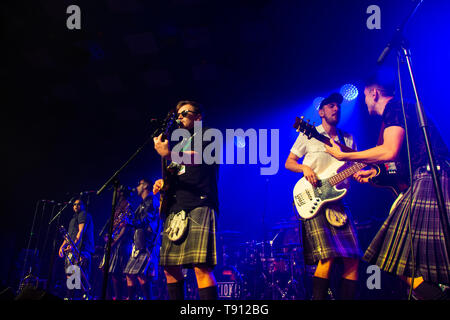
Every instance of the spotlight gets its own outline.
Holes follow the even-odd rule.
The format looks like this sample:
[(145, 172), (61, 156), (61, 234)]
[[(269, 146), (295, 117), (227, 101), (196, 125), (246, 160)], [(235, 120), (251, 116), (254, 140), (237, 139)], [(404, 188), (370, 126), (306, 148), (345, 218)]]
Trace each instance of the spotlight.
[(319, 109), (320, 103), (326, 98), (322, 97), (318, 97), (314, 99), (313, 102), (313, 107), (317, 110)]
[(235, 136), (234, 141), (234, 145), (235, 143), (236, 147), (241, 148), (245, 148), (246, 145), (245, 138), (241, 136)]
[(346, 84), (341, 87), (340, 92), (344, 99), (348, 101), (351, 101), (355, 99), (358, 95), (358, 92), (357, 87), (351, 84)]

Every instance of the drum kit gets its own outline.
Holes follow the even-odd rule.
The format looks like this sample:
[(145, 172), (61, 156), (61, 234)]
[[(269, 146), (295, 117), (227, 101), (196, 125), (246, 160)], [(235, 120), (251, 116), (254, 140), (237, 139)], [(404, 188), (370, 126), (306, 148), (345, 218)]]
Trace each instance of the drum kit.
[(296, 220), (277, 223), (272, 229), (274, 235), (272, 239), (260, 241), (254, 240), (239, 242), (242, 233), (233, 231), (225, 231), (218, 233), (218, 264), (214, 272), (216, 277), (220, 299), (245, 300), (293, 300), (306, 299), (307, 295), (305, 291), (304, 278), (306, 271), (303, 259), (300, 231), (300, 222)]

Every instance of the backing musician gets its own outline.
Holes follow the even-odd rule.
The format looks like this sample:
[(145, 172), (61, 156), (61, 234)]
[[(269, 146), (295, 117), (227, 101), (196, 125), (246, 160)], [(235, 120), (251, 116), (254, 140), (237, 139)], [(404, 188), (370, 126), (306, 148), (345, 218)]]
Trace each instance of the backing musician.
[(133, 217), (129, 223), (134, 229), (133, 240), (133, 248), (127, 264), (124, 270), (127, 282), (128, 296), (128, 300), (134, 300), (136, 295), (136, 277), (140, 285), (142, 293), (147, 301), (152, 299), (152, 282), (158, 275), (158, 265), (159, 243), (160, 223), (159, 214), (152, 191), (153, 182), (149, 179), (142, 178), (139, 182), (138, 186), (136, 187), (137, 195), (142, 198), (142, 202), (135, 212)]
[[(123, 272), (130, 256), (132, 243), (131, 227), (127, 223), (131, 215), (130, 204), (122, 190), (121, 190), (115, 212), (113, 226), (113, 236), (111, 246), (111, 253), (109, 271), (111, 278), (113, 290), (113, 300), (122, 300), (122, 286)], [(105, 243), (108, 241), (109, 233), (104, 236)], [(99, 268), (103, 268), (104, 258)]]
[[(69, 223), (69, 226), (67, 232), (75, 245), (80, 255), (80, 261), (76, 261), (76, 263), (83, 270), (85, 275), (89, 279), (91, 260), (91, 255), (95, 252), (93, 229), (94, 229), (92, 217), (86, 210), (83, 202), (81, 199), (77, 199), (73, 204), (73, 208), (74, 214)], [(72, 253), (74, 249), (65, 238), (59, 249), (59, 257), (63, 258)], [(83, 293), (80, 290), (67, 288), (66, 298), (71, 299), (80, 298)], [(65, 258), (65, 268), (67, 274), (68, 269), (71, 264), (69, 260)], [(69, 277), (70, 273), (66, 275)]]

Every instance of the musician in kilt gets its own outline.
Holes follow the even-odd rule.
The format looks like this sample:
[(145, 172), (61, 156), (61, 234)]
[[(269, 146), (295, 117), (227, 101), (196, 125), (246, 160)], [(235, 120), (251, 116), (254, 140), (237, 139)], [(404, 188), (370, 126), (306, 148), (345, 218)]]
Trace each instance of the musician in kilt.
[(137, 195), (142, 198), (141, 202), (129, 224), (134, 229), (133, 240), (133, 248), (127, 264), (123, 272), (125, 273), (127, 282), (128, 296), (128, 300), (134, 300), (136, 295), (136, 277), (140, 285), (145, 300), (152, 300), (152, 281), (157, 278), (158, 264), (158, 260), (160, 225), (159, 215), (151, 189), (153, 184), (151, 180), (142, 178), (136, 188)]
[[(113, 292), (113, 300), (122, 300), (122, 285), (124, 273), (123, 273), (131, 253), (132, 241), (131, 227), (127, 223), (128, 219), (130, 219), (130, 204), (126, 197), (125, 193), (122, 190), (119, 194), (114, 216), (113, 235), (111, 246), (109, 273), (111, 277)], [(102, 270), (106, 258), (103, 258), (100, 267)], [(105, 243), (108, 241), (109, 233), (104, 236)]]
[[(86, 277), (89, 280), (91, 264), (91, 257), (95, 250), (93, 230), (94, 229), (92, 217), (86, 210), (82, 199), (76, 199), (73, 204), (73, 209), (74, 213), (69, 223), (68, 229), (67, 231), (68, 235), (75, 245), (80, 255), (79, 261), (74, 262), (83, 270)], [(59, 249), (59, 257), (62, 258), (73, 252), (73, 249), (65, 239), (64, 241)], [(83, 293), (77, 289), (71, 289), (67, 288), (66, 299), (79, 299)], [(67, 275), (69, 278), (68, 268), (71, 264), (67, 257), (64, 264)]]
[[(213, 269), (217, 263), (216, 242), (216, 224), (218, 205), (217, 185), (218, 163), (206, 164), (201, 158), (199, 162), (191, 161), (198, 153), (195, 149), (195, 138), (201, 139), (203, 132), (194, 130), (194, 123), (200, 124), (202, 119), (202, 112), (199, 104), (192, 101), (181, 101), (176, 108), (180, 127), (190, 135), (180, 142), (184, 147), (180, 153), (187, 156), (188, 161), (175, 163), (167, 140), (163, 141), (160, 136), (154, 139), (156, 152), (170, 161), (177, 167), (170, 195), (168, 215), (164, 217), (164, 229), (160, 254), (160, 265), (164, 267), (164, 271), (166, 276), (169, 299), (184, 300), (184, 281), (183, 268), (193, 268), (197, 279), (199, 298), (203, 300), (213, 300), (218, 298), (217, 284), (213, 273)], [(169, 227), (176, 217), (185, 214), (187, 225), (185, 234), (179, 239), (170, 238)], [(163, 186), (164, 180), (156, 180), (153, 190), (154, 194), (160, 191)], [(199, 145), (204, 149), (206, 142)]]
[[(324, 205), (316, 215), (309, 219), (303, 219), (302, 224), (303, 247), (305, 263), (311, 265), (317, 265), (312, 281), (312, 300), (323, 300), (327, 298), (331, 270), (335, 260), (339, 259), (343, 261), (344, 268), (340, 282), (339, 298), (345, 300), (353, 299), (357, 291), (358, 266), (361, 253), (358, 242), (355, 228), (348, 209), (340, 199)], [(329, 178), (323, 176), (329, 168), (339, 164), (336, 159), (325, 152), (325, 145), (317, 139), (309, 139), (301, 133), (291, 149), (285, 165), (288, 170), (303, 174), (307, 181), (316, 186), (319, 178)], [(318, 112), (323, 123), (315, 128), (319, 133), (332, 139), (336, 139), (348, 147), (355, 148), (353, 136), (337, 128), (340, 117), (340, 110), (343, 97), (337, 93), (333, 93), (321, 102)], [(343, 185), (338, 187), (348, 187), (348, 180)], [(303, 157), (302, 163), (298, 162)]]
[[(423, 136), (417, 120), (415, 106), (405, 103), (406, 122), (411, 155), (412, 184), (394, 203), (387, 218), (364, 254), (363, 259), (369, 263), (378, 265), (382, 270), (397, 275), (413, 288), (416, 297), (420, 299), (448, 299), (447, 293), (443, 292), (438, 284), (450, 285), (450, 269), (449, 250), (441, 228), (446, 225), (440, 217)], [(345, 153), (340, 150), (339, 146), (327, 147), (327, 151), (338, 159), (371, 163), (380, 163), (397, 160), (407, 167), (409, 162), (407, 157), (405, 124), (400, 101), (394, 99), (394, 86), (391, 82), (374, 77), (366, 83), (364, 92), (366, 104), (370, 115), (381, 116), (383, 122), (379, 145), (365, 151)], [(448, 217), (450, 213), (450, 191), (448, 185), (450, 171), (449, 162), (449, 150), (433, 123), (428, 121), (430, 144), (434, 153)], [(357, 180), (364, 183), (376, 174), (374, 170), (364, 170), (355, 175)]]

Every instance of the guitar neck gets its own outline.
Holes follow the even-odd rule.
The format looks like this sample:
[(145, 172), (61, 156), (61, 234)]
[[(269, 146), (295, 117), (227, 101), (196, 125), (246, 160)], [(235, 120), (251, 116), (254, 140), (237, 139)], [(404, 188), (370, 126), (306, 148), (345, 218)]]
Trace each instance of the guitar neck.
[(361, 163), (354, 163), (349, 167), (333, 176), (334, 177), (329, 178), (329, 181), (332, 186), (334, 186), (340, 183), (350, 176), (354, 174), (363, 168), (367, 166), (367, 164)]
[[(321, 134), (319, 134), (313, 137), (317, 138), (316, 139), (331, 147), (332, 145), (329, 138)], [(340, 147), (342, 151), (347, 152), (352, 152), (356, 151), (339, 142), (334, 142)]]

